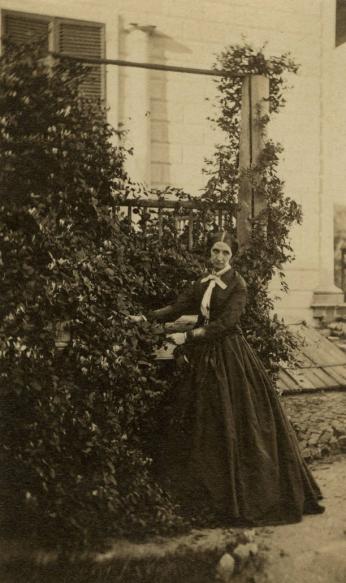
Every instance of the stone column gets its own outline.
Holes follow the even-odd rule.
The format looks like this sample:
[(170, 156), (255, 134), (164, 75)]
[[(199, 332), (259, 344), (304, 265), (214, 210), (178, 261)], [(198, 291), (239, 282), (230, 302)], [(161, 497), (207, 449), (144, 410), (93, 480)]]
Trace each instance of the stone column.
[(335, 122), (330, 116), (329, 107), (331, 100), (331, 92), (333, 91), (332, 58), (335, 45), (335, 31), (334, 27), (335, 17), (335, 10), (334, 3), (326, 3), (322, 1), (320, 5), (320, 117), (320, 180), (318, 204), (319, 208), (319, 286), (314, 290), (312, 307), (315, 317), (331, 321), (338, 313), (338, 306), (343, 303), (343, 291), (334, 285), (334, 206), (332, 185), (333, 181), (331, 160), (333, 156), (337, 155), (333, 148), (333, 138), (332, 129)]

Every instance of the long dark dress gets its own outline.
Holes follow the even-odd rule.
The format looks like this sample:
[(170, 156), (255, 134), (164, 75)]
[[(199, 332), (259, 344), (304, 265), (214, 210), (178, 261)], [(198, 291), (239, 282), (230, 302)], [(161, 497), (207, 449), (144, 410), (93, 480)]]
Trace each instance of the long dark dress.
[[(318, 503), (321, 493), (299, 451), (297, 440), (264, 367), (241, 333), (239, 320), (246, 303), (246, 285), (242, 277), (232, 269), (221, 276), (226, 288), (215, 287), (211, 298), (209, 323), (205, 325), (205, 337), (201, 340), (193, 340), (185, 346), (190, 363), (185, 380), (179, 388), (173, 421), (167, 438), (162, 441), (163, 454), (172, 488), (189, 508), (208, 508), (224, 523), (235, 524), (244, 522), (256, 525), (299, 522), (305, 512), (318, 512), (322, 510)], [(191, 290), (181, 295), (176, 303), (155, 312), (156, 319), (163, 321), (173, 320), (186, 313), (200, 313), (198, 325), (204, 325), (199, 305), (209, 282), (202, 283), (201, 278), (195, 282)]]

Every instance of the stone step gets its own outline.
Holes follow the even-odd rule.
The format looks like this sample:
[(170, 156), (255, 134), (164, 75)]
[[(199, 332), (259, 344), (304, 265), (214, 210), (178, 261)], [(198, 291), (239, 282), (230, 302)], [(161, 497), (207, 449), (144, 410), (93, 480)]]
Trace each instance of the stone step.
[(316, 328), (316, 329), (322, 336), (326, 337), (330, 336), (330, 332), (329, 328)]
[(338, 335), (334, 336), (328, 335), (330, 336), (326, 336), (327, 339), (332, 342), (336, 346), (344, 352), (346, 352), (346, 341)]

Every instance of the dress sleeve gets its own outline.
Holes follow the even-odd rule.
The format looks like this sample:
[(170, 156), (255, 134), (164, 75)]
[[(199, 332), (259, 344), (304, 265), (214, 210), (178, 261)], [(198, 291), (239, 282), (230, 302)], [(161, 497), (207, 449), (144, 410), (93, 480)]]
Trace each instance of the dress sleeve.
[(192, 285), (182, 292), (174, 303), (159, 309), (149, 312), (148, 317), (149, 320), (162, 322), (173, 321), (177, 319), (181, 316), (185, 314), (193, 314), (198, 312), (195, 308), (195, 304), (194, 285)]
[(240, 318), (245, 308), (247, 298), (246, 285), (245, 281), (240, 277), (237, 283), (218, 318), (215, 319), (204, 327), (204, 331), (203, 338), (208, 339), (227, 333), (230, 329), (234, 328), (240, 322)]

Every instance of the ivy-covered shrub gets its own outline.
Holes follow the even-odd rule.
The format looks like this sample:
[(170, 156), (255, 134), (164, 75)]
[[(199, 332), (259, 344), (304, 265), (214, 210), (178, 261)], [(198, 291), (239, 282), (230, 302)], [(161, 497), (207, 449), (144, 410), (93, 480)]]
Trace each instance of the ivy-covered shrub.
[[(60, 61), (46, 63), (38, 46), (7, 47), (0, 60), (0, 132), (1, 136), (0, 171), (0, 227), (1, 269), (0, 344), (2, 499), (6, 511), (1, 515), (9, 531), (29, 534), (64, 542), (90, 540), (99, 535), (148, 533), (181, 525), (172, 504), (150, 475), (150, 460), (143, 447), (148, 418), (167, 388), (153, 355), (157, 337), (148, 323), (133, 323), (127, 316), (143, 310), (142, 296), (168, 293), (156, 273), (148, 270), (142, 236), (133, 236), (118, 216), (118, 199), (135, 192), (123, 169), (124, 152), (117, 145), (117, 134), (108, 126), (103, 108), (79, 97), (78, 87), (84, 73), (81, 67)], [(65, 330), (72, 338), (63, 351), (57, 343), (58, 333)], [(166, 252), (175, 263), (178, 252), (170, 251), (168, 243)]]

